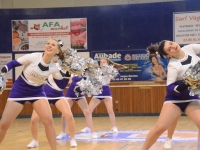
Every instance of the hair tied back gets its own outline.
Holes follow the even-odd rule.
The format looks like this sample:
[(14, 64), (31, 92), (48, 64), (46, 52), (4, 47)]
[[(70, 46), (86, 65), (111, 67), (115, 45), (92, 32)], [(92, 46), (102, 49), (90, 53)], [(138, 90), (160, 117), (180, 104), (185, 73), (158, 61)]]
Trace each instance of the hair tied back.
[(60, 40), (58, 40), (58, 43), (60, 47), (63, 47), (63, 42)]

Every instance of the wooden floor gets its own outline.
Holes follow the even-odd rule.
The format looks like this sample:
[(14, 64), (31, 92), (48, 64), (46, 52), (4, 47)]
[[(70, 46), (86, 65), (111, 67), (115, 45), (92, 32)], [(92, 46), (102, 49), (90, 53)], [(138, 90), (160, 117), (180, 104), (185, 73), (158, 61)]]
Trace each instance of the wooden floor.
[[(31, 135), (29, 126), (30, 118), (24, 119), (16, 119), (8, 131), (6, 136), (4, 140), (0, 145), (0, 150), (27, 150), (26, 146), (31, 140)], [(78, 142), (78, 148), (72, 148), (69, 146), (69, 142), (62, 141), (58, 141), (58, 150), (115, 150), (140, 150), (142, 146), (143, 142)], [(158, 117), (156, 116), (130, 116), (128, 117), (116, 117), (117, 125), (119, 130), (148, 130), (152, 128), (156, 121)], [(110, 130), (111, 126), (108, 117), (93, 117), (94, 124), (97, 131)], [(188, 117), (182, 116), (179, 121), (176, 130), (186, 130), (197, 131), (197, 127), (192, 123)], [(173, 145), (173, 150), (197, 150), (197, 142), (174, 142)], [(39, 141), (40, 147), (33, 149), (34, 150), (48, 150), (50, 149), (47, 141), (42, 123), (40, 123), (39, 136)], [(79, 132), (85, 125), (85, 117), (75, 117), (76, 127), (76, 131)], [(163, 150), (163, 142), (156, 142), (150, 150)], [(60, 133), (61, 125), (60, 118), (54, 118), (56, 130), (57, 133)]]

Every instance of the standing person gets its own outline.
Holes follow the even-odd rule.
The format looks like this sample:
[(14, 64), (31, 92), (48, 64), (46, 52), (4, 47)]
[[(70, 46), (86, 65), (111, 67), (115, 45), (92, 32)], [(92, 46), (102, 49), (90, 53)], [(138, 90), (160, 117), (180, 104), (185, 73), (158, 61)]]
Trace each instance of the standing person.
[[(92, 137), (90, 138), (98, 138), (97, 134), (95, 132), (92, 119), (88, 106), (88, 104), (84, 95), (80, 94), (77, 96), (74, 91), (74, 90), (77, 85), (76, 83), (80, 81), (82, 78), (83, 77), (76, 76), (72, 76), (72, 81), (67, 91), (66, 95), (66, 99), (68, 100), (70, 107), (72, 107), (74, 102), (78, 102), (77, 103), (83, 112), (84, 115), (86, 119), (86, 122), (92, 133)], [(62, 131), (56, 138), (57, 140), (61, 140), (61, 139), (65, 138), (66, 134), (65, 132), (66, 130), (66, 120), (64, 115), (62, 113), (61, 123), (62, 121)]]
[[(103, 88), (102, 94), (96, 95), (93, 96), (89, 104), (89, 111), (90, 111), (92, 115), (92, 113), (96, 107), (100, 104), (101, 101), (104, 101), (105, 105), (106, 105), (107, 111), (109, 115), (110, 120), (112, 125), (112, 129), (111, 129), (113, 133), (118, 133), (118, 130), (116, 126), (115, 113), (114, 115), (113, 107), (112, 94), (109, 85), (111, 80), (109, 76), (105, 75), (103, 75), (103, 85), (102, 90)], [(105, 65), (113, 65), (114, 68), (122, 69), (126, 68), (125, 66), (115, 63), (106, 58), (104, 58), (100, 60), (100, 67), (104, 66)], [(87, 127), (86, 127), (80, 131), (83, 132), (90, 132), (90, 127), (89, 129), (87, 124)], [(118, 77), (120, 77), (120, 74), (118, 74)]]
[(190, 96), (189, 93), (190, 92), (188, 89), (189, 85), (183, 81), (183, 76), (188, 68), (192, 65), (193, 67), (200, 59), (197, 55), (199, 52), (200, 44), (193, 44), (187, 45), (181, 48), (177, 43), (168, 40), (164, 40), (157, 44), (149, 46), (148, 49), (152, 48), (156, 50), (160, 54), (163, 59), (164, 56), (171, 57), (168, 65), (167, 82), (167, 91), (164, 104), (157, 122), (153, 128), (149, 132), (142, 148), (142, 150), (147, 150), (155, 143), (158, 138), (164, 131), (168, 129), (170, 125), (174, 122), (177, 117), (179, 117), (181, 112), (184, 112), (197, 126), (200, 130), (200, 103), (198, 95)]
[(24, 107), (25, 102), (28, 101), (32, 104), (33, 108), (39, 116), (41, 120), (45, 127), (46, 134), (51, 150), (56, 150), (56, 136), (52, 117), (52, 113), (43, 88), (44, 81), (45, 81), (51, 73), (56, 82), (62, 81), (62, 76), (53, 61), (53, 57), (57, 54), (61, 60), (64, 57), (61, 49), (62, 45), (62, 41), (58, 41), (51, 39), (46, 42), (45, 49), (43, 53), (35, 53), (27, 54), (21, 57), (6, 64), (1, 70), (2, 73), (6, 73), (13, 68), (19, 66), (25, 65), (23, 70), (21, 74), (14, 83), (9, 95), (2, 117), (0, 123), (0, 143), (2, 142), (5, 136), (8, 129), (12, 123)]
[[(163, 67), (157, 62), (159, 62), (158, 60), (157, 53), (154, 48), (149, 47), (148, 49), (147, 47), (147, 49), (149, 56), (149, 60), (151, 61), (152, 65), (152, 70), (155, 76), (156, 76), (156, 80), (159, 81), (160, 81), (164, 80), (167, 76), (167, 75)], [(164, 148), (167, 149), (171, 149), (172, 145), (171, 146), (172, 142), (172, 137), (174, 133), (174, 131), (176, 127), (179, 117), (178, 116), (176, 120), (175, 118), (175, 120), (170, 126), (167, 131), (167, 138), (164, 144)]]
[[(72, 147), (76, 147), (77, 145), (77, 144), (74, 138), (75, 130), (75, 124), (73, 116), (69, 105), (65, 98), (64, 94), (64, 90), (68, 83), (70, 76), (70, 75), (68, 72), (64, 73), (61, 69), (60, 72), (64, 78), (63, 78), (62, 82), (64, 83), (62, 88), (59, 87), (54, 80), (52, 75), (49, 76), (47, 80), (47, 84), (44, 86), (44, 90), (49, 101), (49, 104), (55, 105), (58, 109), (63, 115), (66, 119), (68, 123), (68, 129), (70, 136), (70, 146)], [(38, 139), (38, 123), (40, 118), (39, 117), (35, 111), (33, 109), (30, 126), (33, 139), (32, 140), (27, 146), (29, 148), (34, 148), (39, 146)]]

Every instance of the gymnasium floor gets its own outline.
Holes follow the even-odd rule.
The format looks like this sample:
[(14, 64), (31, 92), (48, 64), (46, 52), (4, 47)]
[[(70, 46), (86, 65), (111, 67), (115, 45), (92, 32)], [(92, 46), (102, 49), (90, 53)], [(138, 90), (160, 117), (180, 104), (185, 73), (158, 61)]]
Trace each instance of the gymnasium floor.
[[(69, 144), (68, 138), (63, 140), (57, 141), (58, 150), (120, 150), (140, 150), (142, 146), (147, 133), (153, 126), (157, 120), (158, 116), (126, 116), (122, 117), (116, 117), (117, 125), (119, 130), (119, 134), (112, 134), (110, 131), (111, 127), (110, 122), (108, 117), (93, 117), (93, 120), (97, 134), (100, 137), (96, 140), (91, 139), (89, 133), (80, 133), (80, 130), (85, 127), (85, 117), (75, 117), (76, 127), (76, 133), (75, 137), (77, 141), (78, 147), (76, 148), (71, 148)], [(6, 136), (4, 140), (0, 145), (0, 150), (27, 150), (26, 145), (32, 140), (29, 126), (30, 118), (24, 119), (16, 119), (15, 121), (9, 129)], [(173, 146), (172, 150), (197, 150), (197, 128), (189, 118), (185, 116), (181, 116), (180, 118), (175, 132), (172, 146)], [(39, 136), (39, 142), (40, 146), (31, 150), (49, 150), (50, 148), (47, 141), (42, 123), (40, 121)], [(164, 133), (153, 146), (150, 150), (163, 150), (163, 145), (166, 138), (166, 133)], [(61, 130), (61, 123), (60, 118), (54, 118), (56, 133), (59, 134)]]

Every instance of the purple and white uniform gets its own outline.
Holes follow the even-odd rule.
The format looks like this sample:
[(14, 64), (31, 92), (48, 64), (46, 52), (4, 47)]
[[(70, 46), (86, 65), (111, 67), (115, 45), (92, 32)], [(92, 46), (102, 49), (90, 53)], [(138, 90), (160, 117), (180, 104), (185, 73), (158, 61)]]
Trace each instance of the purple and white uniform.
[(74, 88), (78, 85), (76, 83), (82, 80), (82, 77), (78, 76), (72, 76), (72, 81), (67, 91), (66, 95), (66, 99), (71, 99), (76, 101), (82, 98), (86, 98), (85, 97), (83, 94), (79, 94), (77, 98), (77, 96), (74, 91)]
[[(97, 95), (92, 96), (100, 100), (104, 100), (106, 98), (112, 98), (112, 95), (109, 84), (110, 84), (111, 79), (110, 78), (108, 75), (103, 75), (102, 79), (103, 83), (101, 84), (103, 84), (102, 89), (102, 93)], [(117, 77), (118, 79), (120, 76), (120, 74), (118, 74)]]
[(44, 86), (44, 90), (49, 101), (49, 103), (55, 105), (56, 102), (62, 98), (65, 98), (64, 94), (64, 90), (67, 85), (69, 81), (69, 78), (71, 77), (65, 77), (63, 76), (67, 73), (63, 71), (62, 71), (58, 65), (59, 64), (56, 64), (58, 68), (59, 69), (61, 74), (64, 78), (62, 80), (63, 87), (62, 88), (57, 85), (59, 83), (54, 82), (56, 81), (54, 80), (52, 75), (49, 76), (47, 80), (47, 84)]
[(164, 104), (165, 103), (172, 103), (176, 104), (184, 113), (184, 111), (189, 103), (192, 101), (194, 101), (199, 100), (198, 95), (192, 96), (189, 95), (189, 90), (187, 89), (182, 92), (179, 92), (176, 90), (177, 86), (184, 83), (183, 78), (183, 76), (188, 68), (192, 65), (193, 67), (200, 59), (197, 55), (200, 51), (200, 44), (191, 44), (181, 48), (181, 49), (185, 54), (185, 55), (183, 59), (179, 59), (171, 58), (168, 65), (167, 84), (167, 91)]
[(43, 98), (47, 99), (43, 87), (43, 85), (48, 76), (52, 74), (52, 76), (57, 83), (62, 87), (62, 83), (59, 81), (62, 79), (62, 75), (60, 74), (59, 70), (56, 66), (52, 60), (49, 64), (44, 63), (43, 59), (42, 58), (43, 53), (30, 53), (32, 54), (27, 54), (21, 57), (6, 64), (7, 71), (8, 71), (13, 68), (18, 66), (25, 65), (23, 70), (21, 74), (14, 83), (9, 96), (8, 101), (16, 101), (23, 104), (27, 101), (30, 101), (31, 103), (36, 100)]

